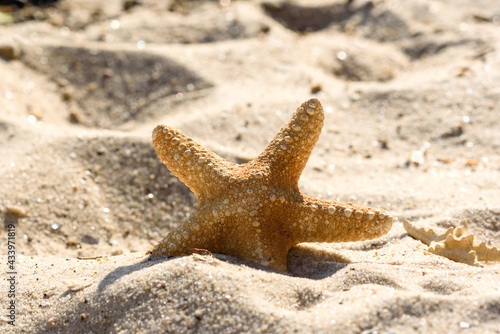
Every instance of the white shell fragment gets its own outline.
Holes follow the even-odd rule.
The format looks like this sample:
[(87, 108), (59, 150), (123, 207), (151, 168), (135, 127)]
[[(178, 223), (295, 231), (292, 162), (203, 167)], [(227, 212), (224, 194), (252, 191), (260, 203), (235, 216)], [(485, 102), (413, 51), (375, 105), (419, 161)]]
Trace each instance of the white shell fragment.
[(454, 261), (476, 266), (480, 266), (479, 261), (489, 262), (500, 261), (500, 251), (497, 247), (487, 246), (485, 242), (474, 242), (474, 234), (466, 234), (466, 226), (461, 226), (454, 228), (450, 228), (443, 233), (439, 234), (431, 228), (417, 227), (412, 224), (406, 219), (403, 223), (405, 229), (410, 236), (421, 241), (429, 246), (428, 251), (434, 254), (446, 257)]
[(66, 280), (62, 280), (62, 283), (66, 285), (69, 291), (77, 291), (82, 290), (92, 284), (92, 282), (87, 281), (79, 279), (64, 279)]

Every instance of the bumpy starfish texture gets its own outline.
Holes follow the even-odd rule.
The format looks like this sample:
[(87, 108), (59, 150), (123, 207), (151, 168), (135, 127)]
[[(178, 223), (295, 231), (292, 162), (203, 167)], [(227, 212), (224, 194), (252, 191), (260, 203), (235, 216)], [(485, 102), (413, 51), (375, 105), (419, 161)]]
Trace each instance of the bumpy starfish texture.
[(155, 128), (152, 135), (154, 146), (163, 163), (183, 182), (192, 190), (198, 200), (198, 206), (188, 219), (150, 250), (151, 257), (172, 256), (191, 254), (193, 248), (206, 249), (211, 252), (231, 255), (280, 270), (286, 271), (287, 254), (291, 247), (302, 242), (337, 242), (358, 241), (376, 238), (387, 233), (391, 229), (393, 218), (386, 211), (357, 205), (312, 198), (301, 193), (298, 187), (299, 178), (319, 137), (324, 119), (324, 113), (319, 100), (311, 99), (299, 107), (288, 124), (284, 126), (264, 151), (254, 160), (240, 165), (228, 162), (211, 151), (198, 144), (178, 130), (166, 125), (160, 125)]
[(466, 234), (466, 226), (461, 226), (454, 228), (450, 228), (443, 233), (439, 234), (431, 228), (417, 227), (412, 224), (406, 219), (403, 224), (408, 234), (429, 246), (428, 251), (434, 254), (446, 257), (454, 261), (476, 266), (480, 266), (479, 260), (487, 262), (494, 261), (500, 261), (500, 250), (496, 247), (487, 246), (484, 242), (475, 242), (473, 234)]

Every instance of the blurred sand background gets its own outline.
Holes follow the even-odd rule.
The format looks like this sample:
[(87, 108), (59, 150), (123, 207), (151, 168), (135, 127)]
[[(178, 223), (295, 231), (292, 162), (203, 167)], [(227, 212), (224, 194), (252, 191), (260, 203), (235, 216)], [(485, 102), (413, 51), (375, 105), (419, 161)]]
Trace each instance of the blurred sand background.
[[(26, 6), (20, 11), (2, 7), (0, 37), (0, 272), (6, 272), (7, 226), (15, 223), (18, 279), (16, 328), (6, 324), (7, 281), (0, 280), (0, 332), (5, 333), (334, 333), (500, 333), (500, 263), (481, 263), (480, 267), (463, 264), (427, 252), (427, 246), (407, 235), (401, 223), (404, 219), (439, 231), (466, 222), (471, 233), (489, 245), (500, 245), (500, 8), (497, 0), (335, 1), (126, 1), (68, 0), (41, 7)], [(197, 204), (193, 194), (160, 163), (151, 143), (151, 130), (159, 123), (171, 124), (228, 160), (242, 164), (260, 153), (301, 103), (311, 97), (319, 98), (327, 114), (321, 136), (299, 183), (306, 195), (384, 208), (398, 218), (388, 235), (373, 241), (337, 244), (315, 244), (313, 250), (289, 253), (289, 273), (281, 273), (228, 256), (192, 256), (145, 262), (143, 253), (187, 217)]]

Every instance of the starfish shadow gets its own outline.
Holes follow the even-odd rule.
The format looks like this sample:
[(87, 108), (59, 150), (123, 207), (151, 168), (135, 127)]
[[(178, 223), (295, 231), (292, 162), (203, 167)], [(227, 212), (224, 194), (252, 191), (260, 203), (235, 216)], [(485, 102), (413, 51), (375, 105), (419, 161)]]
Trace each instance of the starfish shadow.
[(291, 248), (287, 256), (288, 271), (293, 276), (318, 280), (335, 275), (340, 270), (348, 266), (352, 262), (349, 258), (338, 252), (332, 250), (328, 250), (311, 244), (300, 244)]
[(98, 292), (105, 290), (108, 286), (112, 284), (121, 278), (130, 274), (136, 271), (142, 270), (146, 268), (157, 264), (166, 261), (170, 261), (176, 257), (168, 257), (156, 259), (152, 259), (148, 256), (146, 256), (142, 261), (131, 264), (126, 266), (122, 266), (115, 269), (107, 274), (100, 282), (97, 289)]
[(262, 271), (270, 273), (279, 274), (287, 276), (295, 276), (294, 273), (281, 271), (268, 266), (264, 266), (250, 261), (233, 256), (224, 254), (213, 254), (218, 260), (226, 262), (236, 266), (245, 266), (253, 269)]
[[(283, 275), (313, 279), (317, 280), (332, 276), (340, 270), (348, 266), (351, 261), (346, 257), (339, 253), (322, 249), (317, 246), (302, 244), (292, 248), (289, 252), (287, 259), (288, 263), (288, 272), (281, 271), (232, 256), (223, 254), (212, 254), (215, 259), (237, 266), (245, 266), (257, 270)], [(102, 291), (120, 279), (134, 272), (168, 261), (174, 260), (180, 257), (189, 256), (193, 255), (184, 255), (161, 258), (151, 258), (147, 256), (139, 262), (136, 262), (126, 266), (119, 267), (108, 273), (100, 282), (96, 292)]]
[[(106, 290), (107, 286), (111, 285), (120, 279), (132, 273), (164, 262), (173, 260), (187, 256), (192, 256), (192, 254), (189, 255), (185, 255), (151, 259), (148, 255), (141, 261), (125, 266), (119, 267), (108, 273), (100, 282), (97, 288), (97, 292)], [(241, 266), (243, 265), (253, 269), (267, 272), (280, 274), (288, 276), (298, 276), (291, 272), (284, 272), (268, 267), (264, 266), (232, 256), (223, 254), (213, 254), (213, 257), (221, 261), (237, 266)]]

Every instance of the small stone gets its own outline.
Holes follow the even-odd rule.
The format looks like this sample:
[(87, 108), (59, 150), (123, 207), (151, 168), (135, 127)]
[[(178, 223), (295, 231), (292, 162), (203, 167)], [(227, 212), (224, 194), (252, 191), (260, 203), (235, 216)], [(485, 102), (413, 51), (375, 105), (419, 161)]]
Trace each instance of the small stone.
[(460, 328), (465, 329), (466, 329), (470, 328), (470, 324), (466, 322), (460, 322), (459, 324)]
[(204, 315), (206, 311), (207, 310), (203, 308), (201, 309), (197, 309), (194, 311), (194, 315), (199, 321), (203, 315)]
[(82, 236), (81, 241), (83, 243), (89, 244), (92, 245), (97, 245), (99, 243), (99, 239), (89, 235), (86, 234)]
[(79, 243), (76, 238), (72, 237), (69, 237), (66, 242), (66, 246), (69, 247), (73, 247), (78, 245)]
[(21, 50), (19, 46), (15, 41), (11, 40), (3, 40), (5, 41), (0, 41), (0, 57), (5, 59), (8, 60), (15, 60), (20, 58), (21, 54)]
[(20, 206), (7, 206), (6, 211), (7, 209), (7, 213), (11, 215), (19, 218), (23, 218), (27, 216), (27, 210), (24, 208)]
[(51, 225), (51, 229), (54, 230), (58, 230), (60, 229), (62, 225), (58, 223), (52, 223)]

